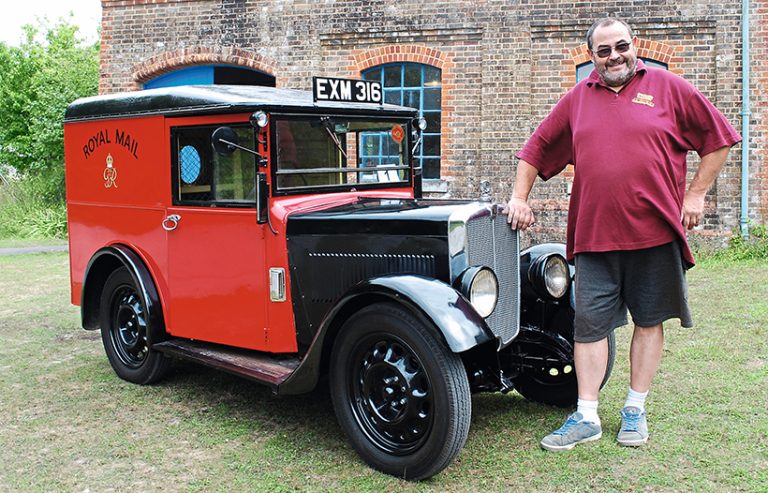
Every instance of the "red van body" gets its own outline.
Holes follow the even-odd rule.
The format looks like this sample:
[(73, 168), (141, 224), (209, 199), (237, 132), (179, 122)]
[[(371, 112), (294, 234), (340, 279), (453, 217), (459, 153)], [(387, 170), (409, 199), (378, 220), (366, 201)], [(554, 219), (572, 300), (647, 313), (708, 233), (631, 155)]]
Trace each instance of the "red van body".
[[(440, 134), (439, 119), (426, 122), (415, 109), (381, 103), (383, 90), (378, 82), (314, 78), (315, 92), (243, 86), (185, 86), (81, 99), (68, 106), (64, 128), (72, 303), (81, 307), (83, 328), (100, 331), (107, 359), (119, 377), (138, 384), (153, 384), (171, 370), (174, 358), (187, 359), (266, 384), (279, 394), (310, 392), (325, 374), (339, 423), (362, 458), (375, 469), (407, 479), (427, 479), (449, 465), (464, 445), (471, 420), (471, 392), (515, 390), (530, 400), (563, 406), (574, 404), (578, 390), (573, 362), (572, 268), (565, 261), (563, 244), (540, 244), (520, 252), (517, 233), (508, 227), (503, 206), (491, 203), (487, 192), (480, 200), (422, 199), (422, 139)], [(611, 370), (615, 345), (611, 337), (607, 379)]]

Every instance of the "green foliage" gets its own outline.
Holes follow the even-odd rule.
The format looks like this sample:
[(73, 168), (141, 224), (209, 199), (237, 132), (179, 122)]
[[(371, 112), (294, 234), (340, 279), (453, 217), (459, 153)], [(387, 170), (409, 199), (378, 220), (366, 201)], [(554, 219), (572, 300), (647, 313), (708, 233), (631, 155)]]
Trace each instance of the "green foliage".
[(740, 232), (735, 231), (729, 241), (729, 244), (727, 248), (708, 253), (704, 257), (705, 260), (723, 261), (734, 261), (759, 259), (768, 260), (768, 227), (765, 225), (751, 225), (749, 228), (749, 237), (746, 239), (741, 236)]
[(66, 214), (66, 208), (64, 202), (47, 199), (57, 194), (56, 187), (63, 187), (63, 177), (59, 176), (58, 170), (45, 170), (30, 176), (23, 180), (9, 180), (0, 182), (0, 239), (18, 238), (66, 238), (67, 233)]
[[(43, 195), (38, 199), (51, 203), (61, 203), (64, 199), (63, 174), (63, 116), (67, 105), (77, 98), (96, 94), (98, 89), (98, 60), (99, 44), (85, 45), (77, 38), (77, 27), (61, 19), (52, 26), (45, 25), (45, 21), (39, 21), (39, 26), (25, 25), (26, 39), (19, 47), (9, 46), (0, 42), (0, 121), (4, 122), (0, 128), (0, 164), (9, 165), (19, 172), (24, 178), (31, 177), (38, 182), (48, 180), (48, 186), (35, 185)], [(43, 41), (38, 39), (38, 34), (42, 34)]]

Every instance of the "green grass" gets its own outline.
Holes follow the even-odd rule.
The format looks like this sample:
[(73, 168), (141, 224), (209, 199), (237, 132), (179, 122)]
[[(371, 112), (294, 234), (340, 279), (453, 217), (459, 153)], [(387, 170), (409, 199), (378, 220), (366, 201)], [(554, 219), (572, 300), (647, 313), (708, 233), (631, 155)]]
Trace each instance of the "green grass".
[(600, 399), (605, 438), (562, 455), (539, 450), (539, 439), (563, 422), (564, 411), (530, 403), (515, 394), (480, 394), (473, 397), (473, 414), (469, 440), (456, 461), (437, 477), (421, 483), (409, 483), (372, 471), (356, 456), (337, 425), (325, 387), (303, 396), (274, 397), (267, 388), (198, 366), (178, 362), (169, 378), (156, 386), (136, 386), (117, 379), (104, 356), (99, 334), (79, 329), (79, 308), (69, 305), (68, 268), (66, 253), (0, 257), (0, 483), (3, 491), (175, 491), (186, 492), (275, 491), (556, 491), (575, 492), (608, 491), (648, 492), (665, 491), (767, 491), (768, 472), (768, 262), (705, 260), (689, 273), (694, 330), (668, 324), (664, 360), (648, 401), (652, 439), (644, 449), (619, 448), (612, 439), (619, 423), (618, 412), (626, 392), (628, 327), (619, 329), (617, 366)]

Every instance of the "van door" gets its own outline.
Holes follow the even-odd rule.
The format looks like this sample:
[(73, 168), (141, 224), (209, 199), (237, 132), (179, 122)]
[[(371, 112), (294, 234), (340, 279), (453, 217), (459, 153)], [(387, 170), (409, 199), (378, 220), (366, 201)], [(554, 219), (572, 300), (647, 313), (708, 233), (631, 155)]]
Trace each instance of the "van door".
[[(174, 205), (168, 208), (163, 227), (167, 230), (169, 299), (168, 306), (168, 331), (175, 336), (253, 349), (268, 350), (266, 336), (266, 309), (268, 298), (268, 276), (265, 269), (264, 232), (265, 225), (258, 224), (255, 204), (256, 157), (241, 150), (224, 156), (213, 151), (210, 138), (217, 126), (203, 126), (173, 127), (171, 131)], [(231, 126), (236, 132), (241, 145), (254, 149), (252, 126), (244, 124)]]

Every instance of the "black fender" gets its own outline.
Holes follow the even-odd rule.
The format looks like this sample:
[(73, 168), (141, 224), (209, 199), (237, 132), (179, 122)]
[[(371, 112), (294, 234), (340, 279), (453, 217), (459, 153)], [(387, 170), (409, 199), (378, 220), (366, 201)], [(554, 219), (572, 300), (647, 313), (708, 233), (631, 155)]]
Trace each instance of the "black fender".
[(436, 279), (415, 275), (387, 275), (370, 279), (356, 285), (339, 300), (324, 318), (307, 353), (298, 368), (276, 391), (281, 394), (295, 394), (309, 391), (315, 386), (329, 354), (336, 335), (346, 319), (360, 308), (376, 302), (389, 301), (403, 306), (416, 316), (430, 325), (436, 327), (446, 347), (454, 353), (460, 353), (496, 339), (483, 318), (476, 312), (467, 299), (451, 286)]
[(138, 254), (127, 246), (118, 244), (102, 248), (92, 256), (85, 271), (81, 299), (81, 318), (83, 329), (94, 330), (99, 328), (99, 307), (102, 290), (109, 275), (117, 268), (126, 267), (132, 278), (147, 309), (151, 331), (148, 335), (149, 346), (166, 338), (164, 318), (161, 301), (153, 279), (147, 267)]

